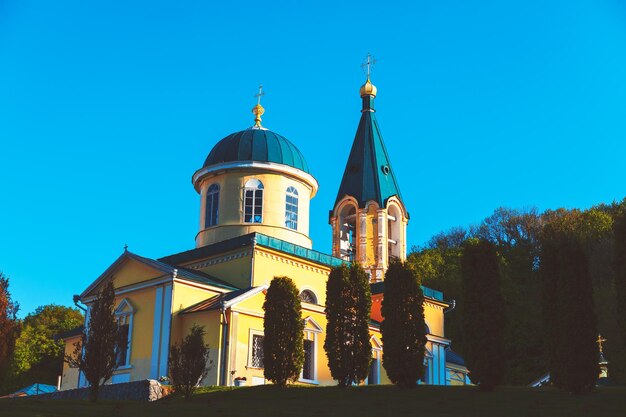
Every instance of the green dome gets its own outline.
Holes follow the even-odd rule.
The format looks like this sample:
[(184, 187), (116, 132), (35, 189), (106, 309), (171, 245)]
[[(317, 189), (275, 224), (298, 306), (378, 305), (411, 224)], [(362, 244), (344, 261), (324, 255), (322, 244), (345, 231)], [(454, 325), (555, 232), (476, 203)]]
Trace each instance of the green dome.
[(226, 162), (241, 161), (248, 161), (271, 162), (290, 166), (309, 173), (309, 168), (302, 154), (289, 140), (282, 136), (266, 129), (251, 128), (239, 132), (233, 133), (218, 142), (213, 148), (206, 159), (203, 167), (207, 167), (213, 165)]

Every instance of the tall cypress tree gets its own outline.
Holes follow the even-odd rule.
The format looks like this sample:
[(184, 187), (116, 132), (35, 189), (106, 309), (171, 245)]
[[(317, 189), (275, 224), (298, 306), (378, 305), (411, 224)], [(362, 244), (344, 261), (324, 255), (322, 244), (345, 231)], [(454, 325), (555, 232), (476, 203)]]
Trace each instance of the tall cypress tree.
[(551, 382), (558, 386), (561, 379), (561, 369), (563, 368), (560, 363), (563, 359), (562, 355), (558, 352), (559, 346), (559, 342), (562, 338), (562, 329), (561, 317), (559, 313), (562, 300), (559, 296), (559, 286), (560, 268), (559, 251), (560, 241), (559, 236), (553, 224), (548, 223), (544, 228), (541, 235), (540, 264), (539, 270), (541, 282), (542, 298), (544, 351), (546, 352)]
[(595, 341), (597, 336), (597, 324), (593, 302), (593, 290), (588, 264), (587, 247), (594, 236), (585, 231), (586, 219), (578, 211), (564, 216), (552, 218), (544, 228), (541, 240), (542, 244), (540, 266), (543, 282), (543, 293), (545, 323), (549, 369), (552, 383), (572, 393), (579, 394), (592, 390), (598, 378), (598, 359)]
[(367, 377), (372, 354), (369, 331), (368, 327), (371, 307), (371, 293), (368, 276), (364, 269), (359, 264), (354, 264), (350, 267), (343, 265), (332, 269), (327, 282), (326, 301), (327, 333), (324, 346), (328, 359), (330, 371), (334, 379), (338, 381), (340, 387), (346, 387), (363, 380)]
[(498, 257), (495, 246), (490, 242), (474, 238), (466, 241), (463, 245), (463, 253), (461, 261), (463, 296), (465, 304), (463, 321), (466, 361), (472, 381), (477, 384), (482, 391), (491, 391), (496, 386), (500, 384), (504, 375), (505, 361), (503, 336), (505, 323), (504, 316), (505, 311), (501, 288), (501, 282)]
[(623, 211), (616, 216), (613, 228), (614, 236), (614, 262), (615, 280), (617, 303), (617, 313), (618, 322), (623, 343), (626, 345), (626, 211)]
[(391, 381), (398, 386), (405, 388), (415, 387), (418, 379), (423, 378), (426, 337), (426, 327), (424, 317), (423, 300), (423, 293), (415, 272), (407, 265), (398, 261), (393, 261), (386, 272), (384, 283), (384, 295), (381, 308), (383, 319), (381, 326), (383, 349), (383, 365)]
[(270, 283), (263, 306), (265, 312), (264, 319), (264, 340), (263, 344), (264, 354), (263, 358), (265, 377), (278, 386), (283, 387), (290, 381), (296, 381), (304, 365), (304, 358), (303, 339), (304, 323), (301, 313), (301, 303), (296, 285), (289, 277), (275, 277)]

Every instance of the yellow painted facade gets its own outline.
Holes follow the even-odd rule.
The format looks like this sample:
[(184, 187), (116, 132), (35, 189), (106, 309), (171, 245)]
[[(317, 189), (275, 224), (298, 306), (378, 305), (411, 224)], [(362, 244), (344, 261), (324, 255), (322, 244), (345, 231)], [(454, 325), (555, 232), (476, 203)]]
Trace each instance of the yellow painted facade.
[[(373, 301), (370, 330), (374, 361), (366, 384), (389, 383), (382, 362), (382, 339), (379, 326), (383, 319), (380, 313), (384, 273), (392, 259), (405, 260), (408, 214), (398, 193), (385, 198), (383, 203), (374, 199), (363, 202), (343, 186), (330, 216), (333, 256), (314, 251), (309, 236), (310, 199), (317, 193), (318, 183), (309, 173), (302, 156), (292, 143), (262, 128), (259, 119), (254, 127), (222, 139), (208, 157), (212, 160), (193, 175), (193, 184), (200, 197), (199, 231), (195, 238), (195, 249), (157, 259), (146, 258), (126, 251), (79, 296), (87, 310), (85, 326), (89, 326), (89, 307), (104, 282), (112, 279), (116, 292), (116, 316), (119, 324), (128, 330), (129, 345), (118, 352), (118, 366), (110, 383), (162, 378), (168, 374), (168, 356), (172, 344), (179, 343), (194, 325), (203, 325), (210, 348), (210, 369), (203, 383), (207, 385), (265, 384), (259, 340), (263, 335), (263, 304), (266, 290), (274, 276), (289, 276), (303, 294), (302, 317), (305, 322), (304, 343), (311, 354), (298, 383), (314, 385), (334, 385), (323, 347), (327, 322), (324, 310), (327, 279), (332, 267), (348, 261), (359, 261), (371, 274)], [(441, 385), (461, 382), (468, 372), (462, 364), (447, 364), (445, 356), (451, 342), (445, 338), (444, 313), (449, 306), (440, 292), (425, 288), (424, 312), (429, 331), (426, 358), (427, 372), (422, 382)], [(84, 386), (85, 382), (77, 370), (64, 365), (62, 390)], [(75, 337), (66, 339), (66, 353), (72, 350)], [(393, 175), (388, 165), (382, 165), (382, 175)], [(387, 177), (387, 189), (398, 188)], [(345, 175), (359, 169), (349, 165)], [(359, 182), (346, 180), (349, 185)]]

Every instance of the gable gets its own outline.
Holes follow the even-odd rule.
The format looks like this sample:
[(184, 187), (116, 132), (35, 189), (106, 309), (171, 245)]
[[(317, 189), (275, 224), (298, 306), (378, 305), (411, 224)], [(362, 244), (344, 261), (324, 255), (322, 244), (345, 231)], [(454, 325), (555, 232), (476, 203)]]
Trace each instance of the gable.
[(166, 276), (164, 272), (154, 267), (145, 264), (135, 259), (127, 257), (112, 264), (107, 271), (91, 284), (83, 294), (81, 294), (81, 298), (95, 295), (99, 292), (103, 285), (112, 279), (115, 290), (116, 289)]

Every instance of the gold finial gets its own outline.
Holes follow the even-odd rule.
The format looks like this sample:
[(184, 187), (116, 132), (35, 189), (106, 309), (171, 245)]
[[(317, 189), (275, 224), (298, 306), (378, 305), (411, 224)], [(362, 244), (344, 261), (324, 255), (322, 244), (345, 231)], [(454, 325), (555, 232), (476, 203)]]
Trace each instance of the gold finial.
[(261, 128), (261, 120), (262, 122), (261, 116), (265, 113), (265, 109), (260, 105), (261, 97), (265, 94), (262, 89), (262, 85), (259, 86), (259, 92), (254, 96), (257, 97), (257, 105), (253, 107), (252, 112), (255, 116), (255, 123), (254, 127), (257, 128)]
[(363, 69), (367, 77), (366, 83), (360, 87), (360, 93), (361, 97), (369, 95), (375, 97), (377, 93), (377, 88), (372, 84), (370, 80), (372, 68), (376, 62), (375, 58), (369, 53), (368, 53), (365, 60), (361, 66)]
[(602, 338), (600, 334), (599, 333), (597, 341), (595, 342), (598, 344), (600, 353), (603, 353), (603, 342), (607, 341), (606, 339)]

